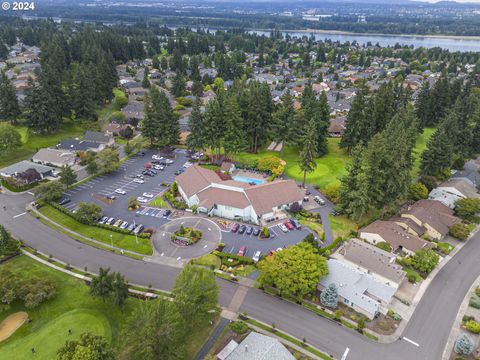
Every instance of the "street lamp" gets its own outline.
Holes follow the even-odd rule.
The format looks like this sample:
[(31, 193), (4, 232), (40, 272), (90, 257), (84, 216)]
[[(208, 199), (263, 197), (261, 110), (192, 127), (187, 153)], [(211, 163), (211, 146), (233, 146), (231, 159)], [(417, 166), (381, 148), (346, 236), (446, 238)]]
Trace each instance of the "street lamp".
[(114, 235), (110, 234), (111, 246), (112, 248), (113, 246), (113, 236)]

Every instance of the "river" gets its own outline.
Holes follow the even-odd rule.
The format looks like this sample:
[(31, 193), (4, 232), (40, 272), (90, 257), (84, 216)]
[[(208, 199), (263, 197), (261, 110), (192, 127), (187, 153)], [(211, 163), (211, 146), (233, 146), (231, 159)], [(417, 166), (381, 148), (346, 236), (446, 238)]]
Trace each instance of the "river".
[[(470, 39), (466, 38), (446, 37), (439, 36), (435, 37), (401, 35), (403, 36), (393, 35), (361, 34), (345, 34), (322, 32), (314, 32), (313, 34), (316, 40), (320, 40), (329, 39), (333, 41), (348, 42), (356, 41), (360, 44), (366, 44), (369, 42), (374, 45), (378, 43), (381, 47), (392, 46), (396, 44), (427, 48), (438, 47), (454, 52), (457, 51), (471, 51), (475, 52), (480, 51), (480, 41), (479, 37)], [(293, 37), (309, 36), (313, 33), (306, 31), (281, 31), (284, 36), (288, 34)], [(249, 33), (269, 36), (271, 32), (260, 30), (250, 30)]]

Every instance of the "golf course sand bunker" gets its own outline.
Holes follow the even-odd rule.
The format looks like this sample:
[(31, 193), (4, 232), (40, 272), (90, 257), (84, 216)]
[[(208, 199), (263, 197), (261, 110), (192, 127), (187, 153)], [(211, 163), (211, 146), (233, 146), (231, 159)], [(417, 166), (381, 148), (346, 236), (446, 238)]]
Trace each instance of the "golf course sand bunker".
[(25, 312), (16, 312), (18, 313), (11, 314), (0, 323), (0, 342), (1, 342), (7, 339), (28, 319), (28, 314)]

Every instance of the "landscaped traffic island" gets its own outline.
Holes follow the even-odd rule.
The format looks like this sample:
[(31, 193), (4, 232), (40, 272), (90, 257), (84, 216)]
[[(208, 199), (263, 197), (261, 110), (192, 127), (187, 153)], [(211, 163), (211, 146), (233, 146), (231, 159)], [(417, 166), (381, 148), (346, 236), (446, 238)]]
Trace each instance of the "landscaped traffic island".
[(181, 225), (180, 228), (171, 235), (171, 239), (175, 244), (183, 246), (187, 246), (192, 245), (198, 242), (202, 237), (202, 232), (193, 228), (187, 227), (183, 227), (185, 226)]

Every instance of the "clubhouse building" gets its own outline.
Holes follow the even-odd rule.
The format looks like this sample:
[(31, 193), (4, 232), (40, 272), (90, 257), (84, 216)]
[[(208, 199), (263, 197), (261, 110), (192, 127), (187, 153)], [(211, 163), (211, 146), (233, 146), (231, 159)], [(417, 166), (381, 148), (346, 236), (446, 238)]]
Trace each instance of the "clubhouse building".
[(304, 196), (304, 191), (300, 189), (293, 180), (279, 180), (257, 184), (231, 179), (225, 180), (214, 171), (195, 165), (190, 167), (176, 178), (180, 194), (189, 207), (196, 206), (198, 211), (213, 216), (260, 225), (269, 221), (286, 217), (284, 210), (294, 203), (301, 204)]

